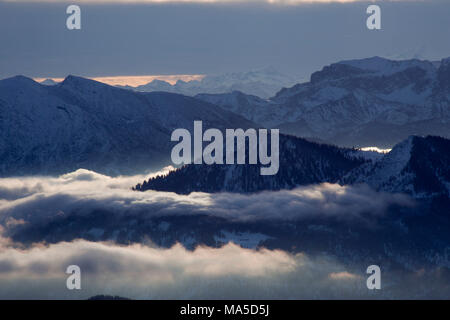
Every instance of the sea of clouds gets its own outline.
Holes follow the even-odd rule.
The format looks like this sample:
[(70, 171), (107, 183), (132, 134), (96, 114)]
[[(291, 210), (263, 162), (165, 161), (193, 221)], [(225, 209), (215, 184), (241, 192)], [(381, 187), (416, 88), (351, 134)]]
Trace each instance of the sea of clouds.
[(69, 214), (75, 210), (79, 212), (90, 212), (95, 209), (102, 208), (111, 212), (124, 214), (143, 213), (148, 217), (175, 215), (191, 215), (206, 214), (237, 221), (278, 220), (297, 220), (305, 217), (318, 216), (332, 216), (344, 219), (363, 219), (368, 215), (382, 215), (390, 205), (410, 206), (414, 205), (413, 200), (406, 195), (377, 192), (365, 185), (347, 186), (326, 183), (301, 187), (292, 190), (270, 191), (252, 194), (220, 193), (212, 194), (197, 192), (186, 195), (179, 195), (174, 193), (153, 191), (141, 192), (134, 191), (130, 188), (137, 183), (151, 176), (167, 173), (171, 168), (167, 168), (160, 172), (147, 176), (110, 177), (82, 169), (57, 177), (24, 177), (0, 179), (0, 223), (5, 225), (8, 221), (21, 221), (25, 223), (32, 223), (61, 214)]
[[(50, 244), (39, 241), (29, 245), (11, 239), (9, 231), (19, 226), (41, 224), (54, 217), (82, 211), (88, 213), (100, 208), (120, 215), (141, 214), (149, 218), (176, 215), (209, 215), (242, 222), (280, 220), (291, 221), (313, 216), (333, 217), (352, 220), (365, 220), (370, 215), (382, 215), (389, 205), (411, 206), (415, 203), (407, 196), (375, 192), (366, 186), (345, 186), (326, 184), (302, 187), (292, 190), (259, 193), (247, 195), (226, 193), (178, 195), (173, 193), (152, 191), (142, 192), (133, 191), (130, 187), (152, 175), (112, 178), (82, 169), (57, 177), (21, 177), (0, 179), (0, 299), (26, 298), (35, 299), (57, 298), (82, 299), (99, 294), (117, 295), (138, 299), (152, 299), (271, 298), (377, 298), (400, 294), (393, 289), (379, 293), (367, 290), (365, 266), (345, 266), (333, 257), (326, 255), (309, 256), (305, 254), (265, 249), (248, 249), (229, 243), (219, 248), (200, 246), (193, 250), (188, 250), (178, 243), (170, 248), (160, 248), (145, 243), (119, 244), (114, 242), (78, 240), (64, 241)], [(66, 287), (66, 267), (73, 264), (80, 266), (82, 273), (82, 289), (70, 291)], [(411, 273), (405, 283), (413, 283), (422, 275)], [(400, 291), (406, 295), (410, 292), (405, 284)], [(153, 175), (167, 173), (171, 168), (167, 168)]]

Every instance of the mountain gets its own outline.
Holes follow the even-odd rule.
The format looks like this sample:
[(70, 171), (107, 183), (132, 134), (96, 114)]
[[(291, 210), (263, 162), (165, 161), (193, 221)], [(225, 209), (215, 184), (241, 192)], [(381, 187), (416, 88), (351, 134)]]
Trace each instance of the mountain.
[(202, 93), (226, 93), (236, 91), (241, 91), (251, 95), (254, 95), (265, 98), (269, 98), (284, 87), (291, 86), (296, 83), (296, 80), (279, 72), (272, 68), (265, 69), (247, 72), (231, 73), (220, 75), (209, 75), (200, 80), (195, 80), (187, 82), (180, 80), (173, 85), (167, 82), (159, 80), (155, 80), (147, 84), (136, 87), (125, 86), (124, 88), (142, 92), (147, 92), (160, 91), (176, 93), (192, 96)]
[(185, 96), (168, 93), (139, 93), (110, 86), (94, 81), (69, 75), (62, 83), (51, 86), (43, 85), (23, 76), (18, 76), (0, 81), (0, 131), (2, 135), (0, 142), (0, 175), (5, 176), (29, 174), (60, 174), (84, 168), (111, 175), (136, 173), (170, 164), (171, 134), (174, 129), (181, 128), (192, 130), (194, 120), (202, 120), (205, 128), (211, 127), (220, 129), (240, 127), (246, 128), (255, 125), (241, 117), (210, 104)]
[(363, 152), (359, 150), (342, 148), (310, 142), (300, 138), (281, 135), (280, 140), (280, 168), (278, 174), (271, 176), (259, 176), (259, 165), (188, 165), (171, 172), (167, 175), (156, 177), (137, 185), (135, 189), (139, 191), (151, 190), (175, 192), (181, 194), (188, 194), (195, 191), (208, 192), (238, 192), (242, 193), (269, 190), (291, 189), (301, 185), (315, 184), (325, 182), (334, 183), (338, 182), (344, 185), (352, 184), (365, 183), (377, 190), (393, 193), (408, 193), (416, 198), (445, 197), (450, 197), (450, 140), (432, 136), (424, 137), (412, 136), (395, 146), (389, 153), (375, 157), (369, 152)]
[(311, 81), (280, 90), (274, 97), (266, 100), (235, 93), (216, 95), (197, 95), (199, 99), (215, 103), (225, 109), (232, 110), (251, 120), (271, 128), (278, 128), (284, 133), (311, 138), (330, 143), (346, 146), (389, 148), (411, 135), (437, 135), (450, 138), (450, 58), (444, 59), (440, 63), (418, 60), (395, 61), (377, 57), (367, 59), (344, 61), (327, 66), (311, 75)]
[(425, 198), (439, 196), (450, 197), (450, 140), (439, 137), (430, 136), (426, 137), (412, 136), (394, 147), (391, 151), (378, 161), (374, 163), (367, 163), (356, 169), (355, 169), (343, 178), (343, 183), (366, 183), (375, 189), (390, 192), (400, 192), (410, 194), (417, 198)]
[(246, 94), (240, 91), (232, 91), (234, 92), (221, 94), (208, 94), (204, 93), (196, 95), (195, 98), (214, 104), (240, 115), (256, 123), (260, 123), (268, 127), (276, 127), (279, 121), (280, 114), (276, 104), (269, 100), (263, 99), (257, 96)]
[(40, 84), (47, 85), (55, 85), (59, 83), (57, 82), (52, 79), (46, 79), (42, 81), (41, 80)]
[(341, 149), (337, 147), (310, 142), (300, 138), (281, 135), (280, 140), (279, 171), (275, 176), (260, 176), (260, 165), (247, 164), (243, 165), (188, 165), (171, 172), (167, 175), (156, 177), (137, 185), (135, 189), (139, 191), (149, 190), (168, 191), (185, 194), (197, 191), (206, 192), (255, 192), (265, 190), (291, 189), (299, 185), (305, 185), (326, 182), (337, 182), (344, 174), (368, 161), (363, 158), (355, 150), (347, 149)]

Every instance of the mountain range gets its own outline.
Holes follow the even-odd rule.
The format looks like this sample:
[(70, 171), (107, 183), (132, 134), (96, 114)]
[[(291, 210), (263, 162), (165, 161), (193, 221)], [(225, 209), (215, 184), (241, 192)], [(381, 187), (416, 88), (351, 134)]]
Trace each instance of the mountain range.
[[(194, 120), (202, 120), (205, 128), (280, 128), (282, 133), (305, 138), (311, 141), (331, 143), (346, 147), (391, 147), (413, 135), (421, 136), (432, 135), (450, 138), (450, 58), (437, 62), (414, 60), (396, 61), (376, 57), (367, 59), (344, 61), (327, 66), (312, 75), (310, 81), (280, 90), (274, 97), (267, 99), (237, 91), (220, 94), (201, 93), (194, 97), (166, 92), (136, 92), (69, 75), (61, 84), (44, 85), (22, 76), (0, 80), (0, 129), (4, 138), (0, 142), (0, 175), (5, 176), (28, 174), (60, 174), (83, 168), (111, 175), (130, 174), (157, 169), (170, 164), (170, 152), (173, 145), (170, 141), (171, 132), (178, 127), (192, 130)], [(268, 81), (277, 82), (278, 75), (267, 69), (264, 77), (259, 73), (242, 76), (246, 80), (268, 77)], [(299, 180), (281, 181), (274, 189), (295, 185)], [(282, 141), (298, 145), (300, 140), (285, 136)], [(227, 80), (220, 77), (206, 82), (228, 84)], [(233, 75), (231, 83), (241, 76)], [(247, 189), (237, 183), (236, 188)]]
[(271, 97), (284, 87), (289, 87), (300, 81), (289, 76), (282, 74), (272, 67), (246, 72), (241, 72), (229, 73), (218, 75), (208, 75), (200, 80), (185, 81), (179, 80), (173, 85), (168, 82), (160, 80), (154, 80), (147, 84), (135, 87), (127, 86), (120, 87), (141, 92), (148, 92), (161, 91), (181, 94), (191, 96), (202, 93), (229, 93), (235, 91), (239, 91), (265, 98)]
[(365, 152), (359, 150), (342, 148), (310, 142), (303, 139), (290, 136), (282, 136), (280, 140), (280, 170), (276, 176), (260, 176), (258, 165), (187, 165), (163, 176), (154, 177), (136, 186), (134, 190), (143, 191), (148, 190), (169, 191), (183, 194), (193, 192), (238, 192), (242, 193), (269, 190), (291, 189), (300, 186), (327, 182), (331, 183), (350, 184), (366, 183), (376, 190), (394, 193), (404, 193), (409, 194), (417, 198), (450, 197), (450, 140), (439, 137), (430, 136), (424, 137), (412, 136), (395, 146), (390, 152), (375, 159)]
[(149, 190), (168, 191), (185, 194), (197, 191), (206, 192), (254, 192), (266, 190), (272, 190), (291, 189), (300, 185), (306, 185), (326, 182), (335, 183), (344, 175), (367, 161), (358, 150), (342, 149), (334, 146), (319, 144), (295, 137), (281, 135), (279, 145), (280, 152), (279, 159), (279, 172), (273, 176), (260, 176), (260, 165), (253, 164), (237, 165), (186, 165), (179, 169), (171, 172), (167, 175), (156, 177), (137, 185), (135, 189), (141, 191)]
[(426, 137), (410, 136), (409, 138), (395, 146), (392, 150), (377, 161), (365, 164), (353, 170), (340, 180), (345, 184), (366, 183), (375, 189), (392, 193), (406, 193), (418, 198), (443, 197), (450, 197), (450, 140), (439, 137), (428, 136)]
[[(229, 242), (233, 242), (245, 248), (259, 248), (278, 249), (317, 256), (331, 255), (347, 266), (362, 270), (375, 262), (383, 268), (384, 275), (393, 270), (405, 272), (437, 268), (439, 282), (448, 283), (450, 230), (449, 161), (450, 140), (438, 137), (410, 137), (393, 148), (391, 152), (377, 159), (361, 151), (318, 144), (294, 137), (282, 136), (281, 143), (284, 147), (280, 159), (283, 164), (277, 176), (259, 176), (259, 167), (225, 165), (221, 166), (189, 165), (172, 172), (164, 177), (158, 177), (137, 186), (135, 190), (151, 190), (172, 191), (183, 194), (195, 191), (213, 192), (226, 191), (239, 193), (268, 190), (291, 189), (296, 186), (330, 181), (343, 184), (364, 182), (379, 190), (391, 193), (377, 193), (364, 186), (340, 187), (325, 184), (294, 189), (289, 196), (285, 191), (235, 195), (228, 192), (216, 195), (194, 194), (190, 196), (179, 196), (179, 205), (164, 200), (174, 196), (166, 193), (157, 194), (157, 201), (150, 206), (142, 206), (146, 201), (120, 201), (130, 206), (124, 212), (114, 206), (84, 205), (69, 206), (60, 214), (46, 214), (32, 223), (11, 223), (6, 230), (6, 236), (27, 246), (36, 242), (53, 243), (83, 239), (94, 241), (110, 241), (121, 244), (150, 243), (167, 249), (179, 242), (190, 251), (199, 246), (220, 247)], [(318, 189), (334, 190), (329, 196)], [(413, 198), (392, 192), (408, 192)], [(193, 209), (199, 201), (205, 206)], [(341, 212), (336, 209), (341, 206), (347, 208)], [(253, 200), (262, 202), (248, 204)], [(366, 193), (373, 198), (368, 200)]]
[(184, 128), (192, 130), (194, 120), (202, 120), (205, 128), (255, 127), (254, 124), (240, 116), (208, 103), (186, 96), (168, 93), (140, 93), (114, 87), (95, 81), (69, 75), (63, 82), (51, 86), (43, 85), (23, 76), (0, 80), (0, 131), (2, 135), (0, 142), (0, 176), (35, 174), (61, 174), (84, 168), (111, 175), (141, 173), (147, 170), (157, 169), (170, 164), (170, 152), (172, 145), (170, 138), (172, 131), (177, 128)]
[(366, 59), (344, 61), (332, 64), (312, 74), (310, 81), (280, 90), (275, 96), (269, 99), (264, 99), (239, 92), (219, 94), (198, 94), (196, 98), (213, 103), (243, 116), (266, 127), (278, 128), (285, 133), (343, 146), (390, 148), (411, 135), (437, 135), (450, 138), (450, 58), (437, 62), (418, 60), (395, 61), (377, 57)]
[[(72, 76), (55, 85), (43, 85), (21, 76), (0, 81), (0, 176), (61, 174), (83, 168), (110, 175), (141, 173), (170, 164), (171, 132), (178, 127), (192, 130), (194, 120), (202, 120), (204, 128), (233, 128), (280, 127), (285, 133), (280, 135), (280, 163), (278, 175), (260, 176), (260, 165), (188, 165), (138, 184), (117, 201), (71, 198), (69, 194), (52, 194), (48, 198), (39, 191), (27, 200), (14, 200), (14, 205), (23, 205), (23, 218), (36, 219), (37, 223), (21, 223), (21, 219), (10, 220), (3, 236), (26, 245), (85, 239), (91, 241), (113, 241), (121, 244), (150, 243), (167, 248), (179, 242), (190, 250), (201, 244), (216, 248), (231, 241), (248, 248), (280, 249), (295, 253), (301, 252), (319, 257), (325, 253), (337, 258), (348, 266), (367, 266), (377, 262), (383, 271), (397, 269), (418, 274), (424, 269), (437, 267), (438, 281), (448, 283), (450, 228), (450, 142), (449, 138), (450, 60), (446, 59), (438, 63), (415, 60), (397, 62), (379, 58), (339, 62), (313, 74), (310, 82), (283, 89), (270, 100), (236, 91), (220, 95), (204, 93), (194, 97), (164, 92), (135, 92)], [(392, 150), (385, 154), (314, 142), (314, 139), (351, 146), (392, 146)], [(262, 219), (238, 220), (232, 215), (233, 211), (243, 214), (243, 203), (253, 196), (261, 202), (251, 206), (251, 214)], [(384, 205), (379, 213), (370, 202), (355, 214), (355, 203), (366, 201), (365, 192)], [(139, 201), (139, 196), (151, 195), (150, 190), (174, 192), (184, 196), (162, 193), (147, 201)], [(323, 194), (313, 188), (336, 188), (329, 198), (322, 198)], [(40, 202), (37, 211), (28, 202), (41, 199), (48, 202), (48, 208)], [(229, 192), (216, 195), (183, 195), (196, 192)], [(293, 189), (298, 197), (288, 197), (282, 189)], [(309, 206), (299, 197), (302, 193), (313, 199)], [(178, 197), (179, 206), (163, 199)], [(297, 210), (304, 210), (291, 218), (284, 216)], [(336, 214), (333, 207), (342, 206), (346, 209)], [(385, 197), (406, 201), (383, 202)], [(190, 207), (199, 202), (205, 205), (194, 210)], [(130, 201), (129, 194), (137, 195), (137, 201)], [(266, 210), (274, 213), (263, 219)], [(322, 205), (324, 212), (313, 210)], [(350, 197), (340, 197), (347, 192)]]

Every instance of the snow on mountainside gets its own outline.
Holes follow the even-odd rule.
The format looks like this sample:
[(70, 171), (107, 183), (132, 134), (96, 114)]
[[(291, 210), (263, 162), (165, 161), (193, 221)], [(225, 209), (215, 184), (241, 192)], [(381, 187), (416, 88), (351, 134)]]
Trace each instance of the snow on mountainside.
[(351, 149), (343, 149), (333, 146), (318, 144), (294, 137), (281, 135), (280, 139), (279, 172), (272, 176), (260, 176), (260, 165), (197, 165), (191, 164), (171, 172), (167, 175), (157, 177), (136, 186), (136, 190), (142, 191), (149, 190), (168, 191), (185, 194), (197, 191), (206, 192), (255, 192), (265, 190), (272, 190), (291, 189), (297, 186), (327, 182), (336, 183), (343, 175), (367, 161), (355, 155)]
[(356, 68), (380, 75), (388, 76), (396, 73), (401, 72), (409, 68), (414, 68), (416, 67), (429, 69), (430, 72), (433, 71), (434, 67), (432, 62), (425, 62), (417, 59), (397, 61), (386, 59), (379, 57), (374, 57), (365, 59), (353, 60), (341, 61), (340, 64), (351, 66)]
[(42, 81), (41, 80), (40, 84), (47, 85), (55, 85), (59, 83), (57, 82), (52, 79), (46, 79)]
[(266, 190), (292, 189), (298, 186), (327, 182), (331, 183), (352, 184), (366, 183), (374, 189), (394, 193), (407, 193), (417, 198), (442, 196), (446, 198), (450, 197), (450, 140), (435, 136), (422, 137), (412, 136), (397, 145), (388, 153), (375, 156), (370, 154), (366, 155), (361, 150), (338, 148), (333, 146), (318, 144), (290, 136), (280, 136), (280, 170), (275, 176), (259, 176), (259, 165), (188, 165), (171, 172), (165, 176), (156, 177), (137, 185), (136, 190), (143, 191), (147, 190), (168, 191), (185, 194), (197, 191), (206, 192), (254, 192)]
[(310, 82), (298, 84), (290, 88), (281, 89), (273, 98), (266, 100), (240, 95), (238, 100), (235, 93), (216, 95), (198, 95), (197, 97), (238, 113), (267, 127), (279, 128), (282, 132), (345, 146), (389, 148), (411, 135), (438, 135), (450, 138), (450, 59), (444, 59), (439, 63), (417, 60), (394, 61), (377, 57), (366, 59), (345, 61), (326, 66), (320, 71), (313, 73)]
[(201, 80), (195, 80), (187, 82), (180, 80), (174, 85), (164, 81), (159, 80), (155, 80), (147, 84), (136, 87), (127, 86), (125, 88), (137, 91), (144, 92), (162, 91), (182, 94), (192, 96), (202, 93), (218, 94), (219, 93), (227, 93), (235, 91), (241, 91), (251, 95), (255, 95), (264, 98), (268, 98), (272, 96), (277, 92), (284, 87), (288, 87), (294, 85), (297, 81), (293, 78), (280, 73), (272, 68), (267, 68), (261, 70), (246, 72), (224, 74), (222, 75), (209, 75)]
[(378, 161), (374, 163), (369, 163), (355, 169), (343, 178), (342, 182), (346, 184), (351, 183), (366, 183), (377, 190), (392, 192), (401, 192), (410, 194), (418, 198), (424, 197), (439, 196), (450, 197), (450, 140), (438, 137), (430, 136), (426, 137), (410, 136), (409, 138), (395, 146), (391, 151)]
[(0, 176), (28, 174), (61, 174), (83, 168), (113, 175), (120, 174), (129, 174), (162, 167), (170, 163), (171, 133), (176, 128), (192, 129), (194, 120), (203, 120), (204, 127), (212, 127), (221, 129), (254, 126), (249, 121), (213, 105), (185, 96), (167, 93), (138, 93), (121, 89), (91, 80), (72, 76), (68, 76), (62, 83), (52, 86), (45, 86), (23, 76), (19, 76), (0, 81), (0, 131), (2, 135), (0, 142)]
[(256, 123), (263, 123), (266, 125), (275, 125), (277, 121), (271, 122), (267, 119), (269, 115), (272, 119), (277, 119), (278, 117), (277, 111), (269, 100), (265, 100), (253, 95), (248, 95), (238, 91), (233, 91), (232, 93), (224, 94), (199, 94), (195, 96), (195, 98), (217, 105), (224, 107), (228, 110), (241, 115), (250, 120)]

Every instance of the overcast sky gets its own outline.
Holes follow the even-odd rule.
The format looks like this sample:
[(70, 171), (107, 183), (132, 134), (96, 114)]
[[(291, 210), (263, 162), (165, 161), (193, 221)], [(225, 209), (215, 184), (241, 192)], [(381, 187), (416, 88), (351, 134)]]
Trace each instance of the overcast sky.
[(138, 3), (114, 3), (110, 0), (90, 1), (71, 1), (82, 6), (82, 30), (66, 30), (66, 8), (68, 4), (61, 1), (0, 1), (0, 78), (21, 74), (33, 77), (62, 77), (73, 74), (90, 77), (128, 75), (175, 74), (211, 74), (248, 70), (272, 66), (287, 74), (305, 76), (327, 64), (341, 60), (379, 55), (394, 58), (417, 58), (437, 59), (450, 56), (450, 44), (448, 33), (450, 29), (450, 1), (439, 0), (390, 2), (386, 1), (377, 1), (382, 10), (382, 31), (371, 31), (366, 28), (368, 2), (283, 5), (278, 2), (302, 2), (302, 0), (271, 0), (279, 4), (270, 4), (268, 0), (248, 0), (236, 4), (234, 0), (221, 0), (206, 4), (195, 2), (154, 4), (152, 0), (137, 0)]

